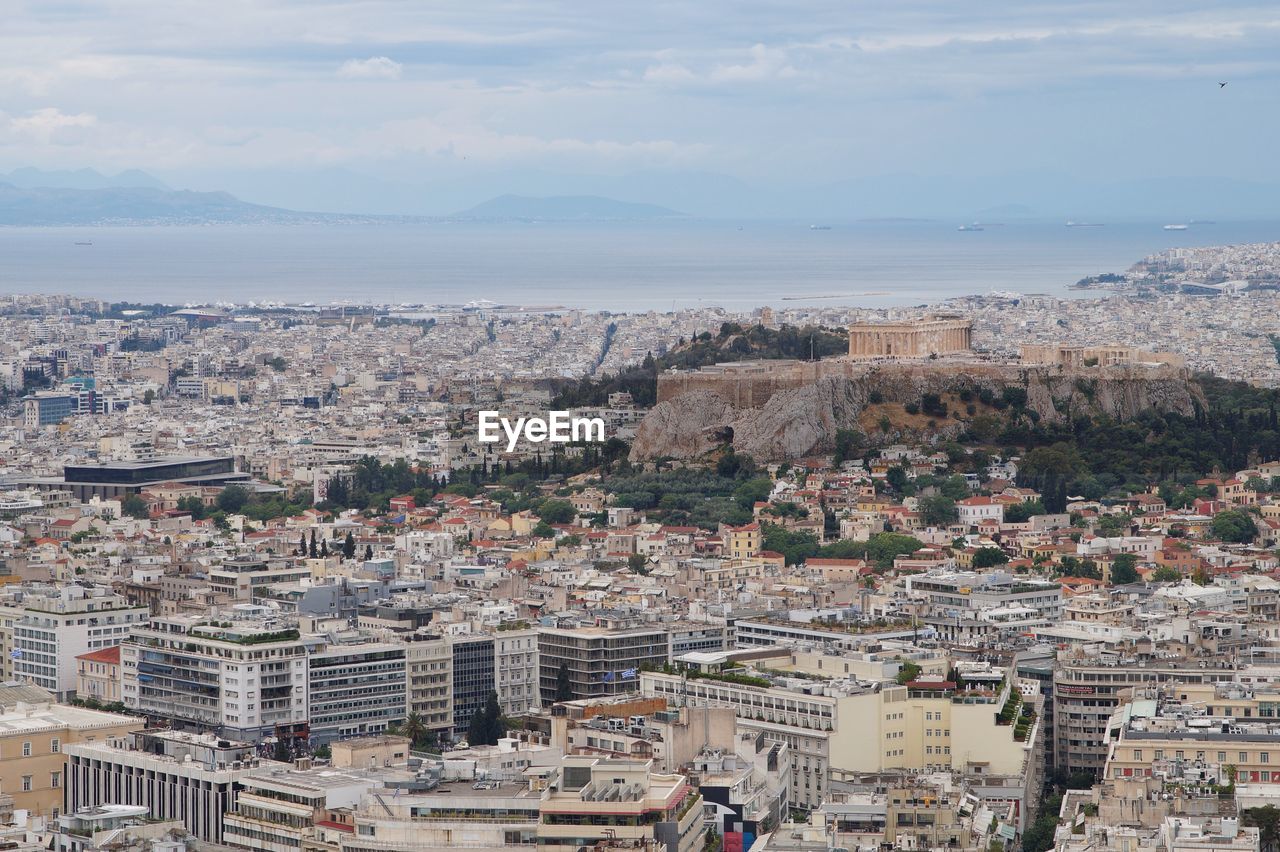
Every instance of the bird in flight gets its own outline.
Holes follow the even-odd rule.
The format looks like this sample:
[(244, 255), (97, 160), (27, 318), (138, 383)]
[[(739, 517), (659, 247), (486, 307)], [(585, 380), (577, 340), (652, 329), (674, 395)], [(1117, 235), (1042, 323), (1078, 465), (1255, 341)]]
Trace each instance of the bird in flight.
[(1219, 82), (1220, 89), (1221, 88), (1223, 88), (1229, 83), (1225, 82)]

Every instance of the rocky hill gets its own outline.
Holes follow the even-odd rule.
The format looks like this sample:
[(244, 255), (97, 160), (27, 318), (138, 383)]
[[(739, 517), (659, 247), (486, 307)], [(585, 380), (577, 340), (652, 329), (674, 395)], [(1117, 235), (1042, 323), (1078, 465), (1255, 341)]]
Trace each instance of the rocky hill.
[[(917, 363), (845, 368), (846, 375), (824, 375), (796, 386), (759, 394), (762, 377), (711, 376), (690, 389), (688, 374), (667, 379), (676, 393), (663, 394), (664, 375), (659, 377), (659, 403), (650, 411), (638, 429), (631, 456), (636, 461), (664, 457), (695, 459), (727, 444), (761, 461), (789, 459), (831, 449), (838, 429), (856, 429), (874, 443), (953, 436), (999, 424), (1014, 414), (1036, 421), (1068, 421), (1079, 415), (1103, 415), (1122, 421), (1148, 410), (1191, 416), (1205, 400), (1200, 388), (1185, 371), (1172, 368), (1095, 367), (1072, 371), (1058, 368), (994, 364)], [(759, 404), (735, 402), (763, 398)]]

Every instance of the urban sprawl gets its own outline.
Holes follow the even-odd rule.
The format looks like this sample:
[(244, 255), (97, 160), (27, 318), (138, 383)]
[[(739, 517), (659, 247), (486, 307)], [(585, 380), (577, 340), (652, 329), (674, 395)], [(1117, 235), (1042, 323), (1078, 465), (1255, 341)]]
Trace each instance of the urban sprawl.
[[(1088, 433), (1079, 413), (1041, 409), (1017, 386), (861, 402), (879, 413), (815, 438), (815, 451), (790, 459), (734, 451), (734, 435), (696, 458), (632, 450), (689, 376), (851, 376), (965, 374), (976, 364), (1059, 372), (1083, 390), (1141, 379), (1144, 369), (1193, 384), (1202, 373), (1240, 382), (1225, 415), (1274, 443), (1276, 411), (1237, 401), (1280, 386), (1280, 296), (1242, 273), (1240, 246), (1205, 260), (1198, 249), (1176, 259), (1198, 286), (1123, 287), (1101, 299), (993, 294), (915, 308), (804, 307), (609, 314), (555, 306), (156, 306), (60, 296), (4, 296), (0, 314), (0, 846), (14, 850), (374, 852), (476, 849), (810, 852), (877, 850), (1267, 852), (1280, 834), (1280, 457), (1226, 442), (1235, 466), (1185, 445), (1151, 466), (1117, 471), (1117, 456), (1069, 443)], [(479, 442), (477, 412), (539, 418), (556, 408), (604, 422), (604, 440)], [(1125, 413), (1141, 445), (1177, 428), (1211, 428), (1221, 391), (1190, 390), (1191, 409)], [(652, 366), (659, 390), (607, 388), (610, 379)], [(700, 343), (727, 353), (719, 362), (669, 366)], [(760, 352), (800, 328), (799, 354)], [(817, 353), (818, 328), (848, 351)], [(1149, 258), (1140, 274), (1173, 267)]]

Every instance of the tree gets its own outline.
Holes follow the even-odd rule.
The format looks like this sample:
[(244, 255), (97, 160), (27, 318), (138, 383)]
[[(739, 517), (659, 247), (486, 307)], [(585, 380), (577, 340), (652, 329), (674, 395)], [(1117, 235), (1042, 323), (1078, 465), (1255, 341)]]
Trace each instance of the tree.
[(1258, 828), (1260, 832), (1260, 848), (1262, 852), (1275, 852), (1280, 835), (1280, 810), (1273, 805), (1267, 805), (1262, 807), (1249, 808), (1242, 811), (1243, 822), (1245, 826)]
[(557, 675), (554, 700), (559, 702), (573, 700), (574, 694), (570, 678), (567, 662), (561, 662)]
[(995, 547), (984, 547), (977, 550), (974, 554), (972, 564), (972, 568), (984, 568), (991, 567), (1009, 562), (1009, 557), (1001, 548)]
[(127, 516), (141, 520), (146, 520), (149, 516), (149, 511), (146, 502), (136, 494), (130, 494), (122, 503), (122, 513)]
[(356, 552), (356, 545), (352, 531), (348, 531), (343, 543), (342, 554), (344, 559), (349, 559), (354, 557)]
[(407, 716), (404, 722), (398, 729), (399, 734), (411, 740), (411, 746), (415, 746), (427, 736), (428, 730), (424, 721), (420, 714), (413, 712)]
[(366, 561), (374, 559), (374, 552), (371, 544), (366, 546), (365, 559)]
[(248, 491), (242, 486), (236, 485), (228, 485), (222, 489), (216, 500), (218, 508), (231, 514), (239, 513), (248, 501), (249, 497)]
[(312, 527), (308, 553), (309, 557), (313, 559), (319, 557), (316, 533), (315, 527)]
[(1037, 515), (1047, 514), (1042, 501), (1036, 500), (1014, 504), (1006, 507), (1004, 511), (1004, 520), (1008, 523), (1022, 523)]
[(307, 556), (307, 541), (305, 532), (301, 533), (297, 552), (297, 556)]
[(155, 391), (152, 389), (148, 389), (144, 392), (142, 401), (144, 405), (151, 405), (155, 398)]
[(1211, 523), (1211, 531), (1214, 536), (1222, 541), (1236, 543), (1251, 543), (1257, 534), (1257, 527), (1252, 515), (1245, 509), (1233, 509), (1217, 513)]
[(646, 558), (642, 554), (634, 553), (628, 556), (628, 568), (633, 572), (647, 575), (649, 572)]
[(547, 524), (569, 524), (576, 518), (576, 512), (571, 503), (565, 500), (550, 499), (543, 502), (536, 511), (537, 516)]
[(902, 662), (900, 666), (899, 671), (895, 679), (898, 684), (903, 685), (916, 680), (921, 673), (922, 669), (919, 665), (911, 661), (907, 660)]
[(838, 466), (848, 459), (855, 457), (864, 444), (865, 439), (861, 432), (855, 429), (842, 429), (837, 429), (834, 442), (834, 448), (833, 463)]
[(322, 558), (327, 558), (329, 555), (328, 543), (327, 539), (321, 541), (320, 545), (319, 556)]
[(951, 498), (941, 493), (921, 498), (919, 502), (919, 510), (921, 518), (927, 525), (939, 527), (948, 526), (956, 520), (957, 516), (956, 502)]
[(473, 715), (468, 728), (468, 743), (473, 746), (479, 744), (496, 745), (499, 739), (506, 735), (506, 725), (502, 718), (501, 711), (496, 691), (491, 690), (484, 706)]
[(1179, 582), (1183, 579), (1182, 575), (1175, 567), (1165, 565), (1158, 568), (1154, 573), (1152, 579), (1157, 582)]
[(554, 538), (556, 533), (555, 529), (548, 523), (544, 520), (540, 520), (538, 524), (533, 527), (531, 534), (538, 538)]
[(1120, 553), (1114, 557), (1110, 572), (1110, 579), (1113, 584), (1122, 585), (1138, 582), (1139, 575), (1136, 569), (1137, 557), (1131, 553)]

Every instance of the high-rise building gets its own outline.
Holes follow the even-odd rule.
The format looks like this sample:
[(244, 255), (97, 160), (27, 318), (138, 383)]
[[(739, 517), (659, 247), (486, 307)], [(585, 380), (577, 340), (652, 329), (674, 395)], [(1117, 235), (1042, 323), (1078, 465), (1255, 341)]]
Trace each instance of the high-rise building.
[(380, 642), (360, 642), (310, 648), (307, 658), (308, 672), (307, 702), (310, 741), (314, 745), (350, 737), (365, 736), (384, 732), (391, 723), (402, 721), (407, 716), (406, 651), (405, 645)]
[(294, 625), (261, 617), (238, 617), (228, 621), (199, 616), (177, 615), (152, 619), (147, 625), (137, 626), (121, 645), (122, 701), (133, 711), (169, 721), (177, 727), (216, 731), (225, 738), (255, 741), (267, 736), (298, 734), (308, 722), (307, 689), (308, 683), (307, 648)]
[(541, 696), (545, 706), (557, 701), (557, 688), (562, 668), (567, 675), (571, 699), (594, 698), (634, 691), (637, 687), (640, 669), (647, 666), (660, 666), (668, 663), (669, 635), (664, 627), (612, 629), (597, 627), (578, 628), (538, 628), (538, 641)]
[(465, 734), (474, 715), (483, 708), (491, 692), (495, 691), (495, 664), (494, 655), (495, 643), (493, 637), (485, 634), (474, 634), (449, 638), (452, 656), (453, 696), (453, 726), (456, 733)]

